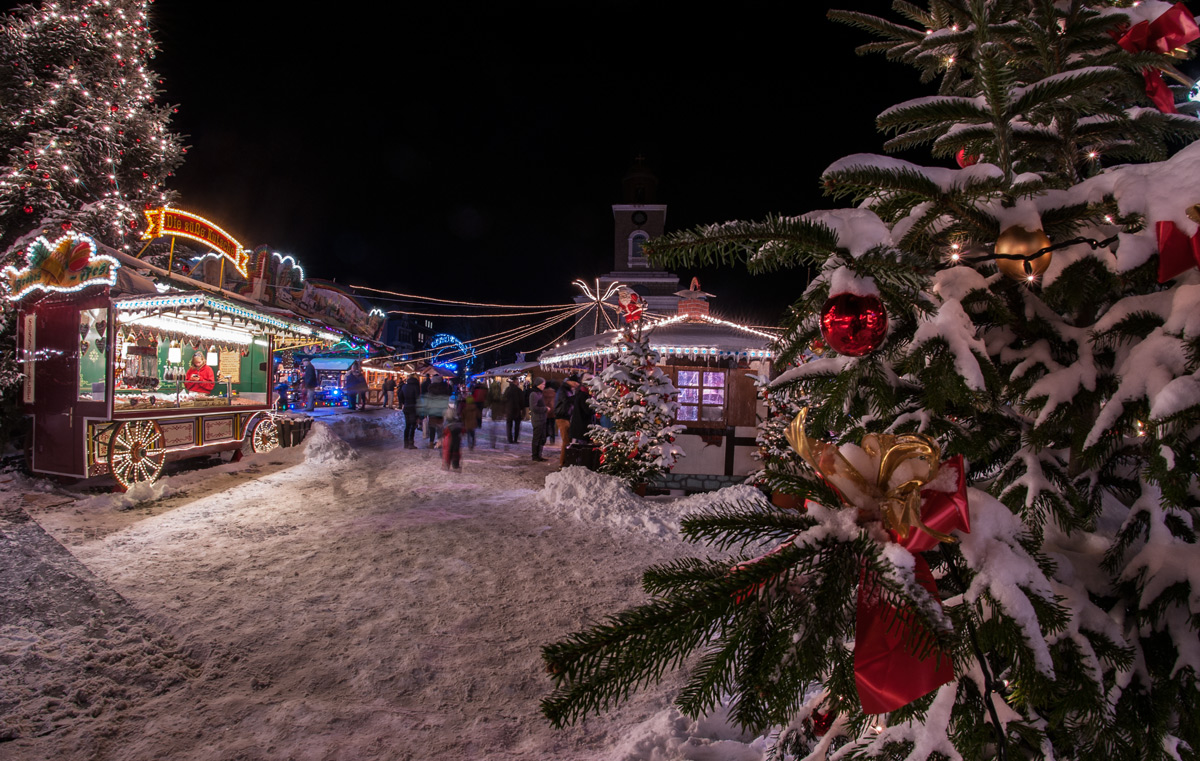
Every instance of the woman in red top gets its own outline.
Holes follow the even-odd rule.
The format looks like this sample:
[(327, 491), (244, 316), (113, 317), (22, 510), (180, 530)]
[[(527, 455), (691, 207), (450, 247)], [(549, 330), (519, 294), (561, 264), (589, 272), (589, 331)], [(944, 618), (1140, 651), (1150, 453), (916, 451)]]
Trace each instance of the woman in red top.
[(204, 352), (196, 351), (192, 356), (192, 363), (187, 372), (184, 385), (187, 391), (202, 394), (210, 394), (214, 388), (215, 382), (213, 371), (206, 363)]

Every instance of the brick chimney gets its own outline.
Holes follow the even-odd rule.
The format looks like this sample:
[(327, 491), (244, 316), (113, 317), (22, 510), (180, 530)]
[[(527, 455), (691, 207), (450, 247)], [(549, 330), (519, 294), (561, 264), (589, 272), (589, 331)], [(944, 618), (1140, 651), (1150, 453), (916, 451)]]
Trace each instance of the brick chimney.
[(707, 300), (713, 295), (700, 290), (699, 279), (693, 276), (689, 289), (676, 292), (680, 299), (678, 306), (678, 314), (682, 315), (686, 321), (697, 321), (709, 315), (710, 306)]

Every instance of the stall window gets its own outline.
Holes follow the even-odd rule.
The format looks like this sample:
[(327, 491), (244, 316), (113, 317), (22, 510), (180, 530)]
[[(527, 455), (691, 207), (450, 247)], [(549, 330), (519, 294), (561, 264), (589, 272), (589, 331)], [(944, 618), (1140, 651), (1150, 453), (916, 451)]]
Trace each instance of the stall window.
[(677, 386), (680, 392), (679, 398), (680, 406), (676, 420), (688, 422), (707, 422), (720, 423), (724, 421), (725, 393), (725, 373), (721, 371), (697, 370), (679, 370), (677, 376)]
[(78, 365), (79, 369), (78, 400), (105, 402), (107, 393), (106, 383), (108, 359), (106, 355), (107, 349), (108, 310), (104, 308), (81, 310), (79, 329), (80, 340)]

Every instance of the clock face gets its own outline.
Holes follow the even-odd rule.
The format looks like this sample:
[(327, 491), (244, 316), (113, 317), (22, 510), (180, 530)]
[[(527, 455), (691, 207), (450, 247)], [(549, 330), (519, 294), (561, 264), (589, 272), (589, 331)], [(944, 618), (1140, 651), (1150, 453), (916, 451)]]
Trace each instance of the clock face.
[(642, 225), (646, 222), (648, 217), (645, 212), (641, 211), (637, 211), (632, 214), (632, 220), (635, 225)]

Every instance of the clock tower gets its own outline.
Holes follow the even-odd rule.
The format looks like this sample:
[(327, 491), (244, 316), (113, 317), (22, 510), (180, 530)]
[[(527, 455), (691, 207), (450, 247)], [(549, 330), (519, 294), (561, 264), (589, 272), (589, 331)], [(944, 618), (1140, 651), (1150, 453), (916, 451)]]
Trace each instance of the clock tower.
[[(658, 179), (645, 165), (643, 157), (639, 156), (621, 182), (623, 202), (613, 205), (614, 226), (613, 271), (599, 278), (599, 286), (603, 291), (609, 283), (617, 282), (628, 286), (643, 298), (649, 311), (659, 315), (671, 315), (677, 312), (678, 297), (674, 294), (680, 289), (678, 276), (650, 263), (642, 250), (645, 242), (664, 235), (667, 206), (658, 202)], [(596, 321), (586, 317), (577, 325), (576, 336), (591, 335)], [(587, 298), (576, 298), (581, 303)]]

